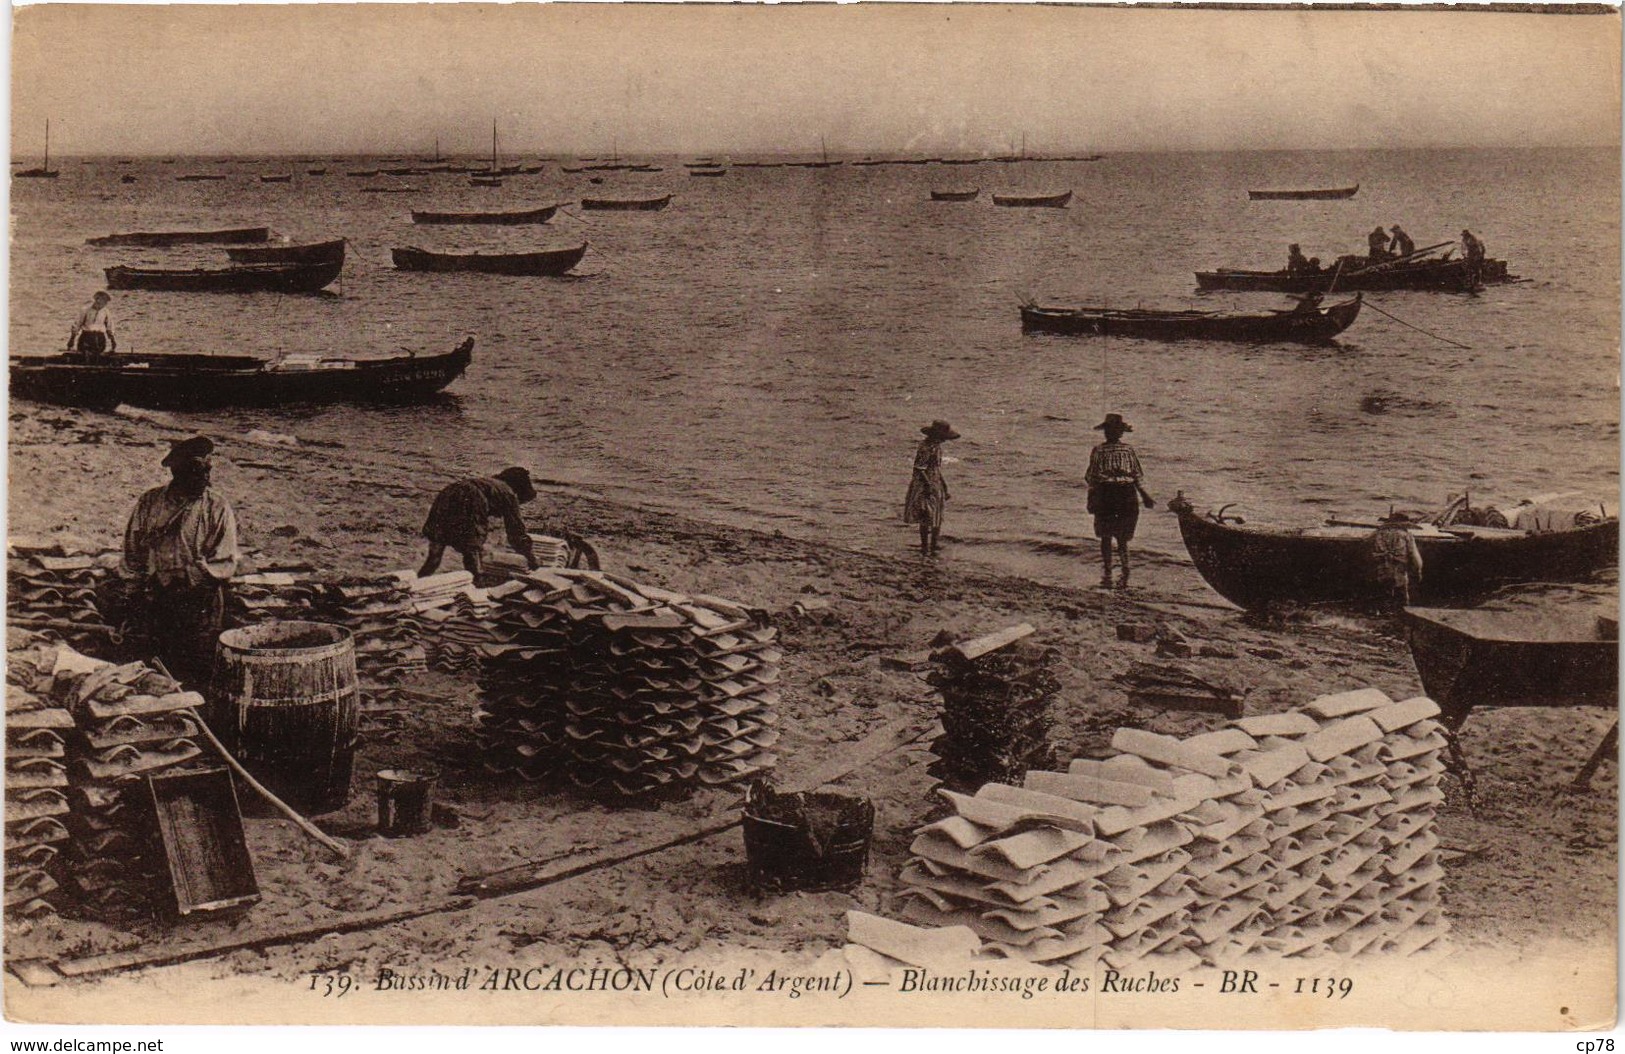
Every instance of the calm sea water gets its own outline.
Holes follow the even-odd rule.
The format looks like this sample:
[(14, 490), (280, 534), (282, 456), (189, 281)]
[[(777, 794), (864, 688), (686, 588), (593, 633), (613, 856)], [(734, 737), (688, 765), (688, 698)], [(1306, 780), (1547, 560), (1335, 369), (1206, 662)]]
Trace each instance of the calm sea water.
[[(357, 459), (417, 457), (429, 475), (492, 470), (510, 462), (633, 501), (888, 553), (913, 544), (898, 514), (920, 425), (946, 417), (965, 438), (949, 446), (953, 554), (1061, 582), (1093, 579), (1082, 476), (1104, 412), (1124, 413), (1160, 504), (1181, 488), (1202, 506), (1237, 501), (1252, 520), (1316, 523), (1328, 513), (1440, 504), (1454, 490), (1507, 499), (1564, 488), (1618, 494), (1620, 319), (1620, 166), (1615, 150), (1120, 155), (1092, 162), (732, 170), (724, 179), (689, 178), (676, 158), (655, 174), (609, 174), (600, 187), (556, 168), (482, 191), (455, 174), (408, 178), (420, 194), (367, 194), (345, 171), (377, 164), (327, 161), (323, 178), (283, 160), (62, 163), (58, 181), (14, 180), (10, 338), (16, 351), (54, 350), (110, 263), (224, 261), (217, 251), (94, 249), (84, 239), (119, 230), (268, 224), (299, 241), (344, 236), (352, 241), (340, 296), (311, 297), (117, 293), (114, 308), (122, 350), (369, 355), (449, 349), (466, 334), (477, 338), (475, 364), (442, 404), (408, 411), (347, 408), (195, 415), (200, 429), (262, 428), (344, 443)], [(1265, 293), (1196, 297), (1192, 271), (1216, 266), (1279, 267), (1292, 240), (1324, 259), (1363, 250), (1367, 230), (1399, 222), (1424, 246), (1471, 228), (1527, 282), (1471, 295), (1368, 293), (1368, 302), (1463, 349), (1369, 311), (1330, 348), (1023, 336), (1016, 306), (1023, 297), (1124, 306), (1280, 307), (1287, 301)], [(569, 245), (591, 243), (579, 277), (548, 279), (410, 274), (391, 269), (391, 246), (496, 250)], [(560, 215), (542, 228), (413, 227), (410, 208), (517, 208), (604, 193), (675, 193), (665, 212)], [(1358, 197), (1340, 202), (1248, 202), (1246, 188), (1358, 183)], [(1069, 210), (993, 208), (990, 192), (1074, 190)], [(1172, 516), (1142, 518), (1145, 547), (1182, 554)], [(929, 188), (981, 187), (974, 204), (932, 204)], [(177, 183), (189, 171), (224, 171), (225, 182)], [(258, 183), (259, 173), (296, 172), (290, 185)]]

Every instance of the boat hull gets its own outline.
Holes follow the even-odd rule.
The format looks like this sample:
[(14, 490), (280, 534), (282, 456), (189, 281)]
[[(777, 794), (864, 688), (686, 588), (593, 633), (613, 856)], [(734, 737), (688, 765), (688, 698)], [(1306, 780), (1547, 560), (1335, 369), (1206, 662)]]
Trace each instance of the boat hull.
[(235, 263), (263, 264), (271, 263), (282, 264), (311, 264), (337, 261), (341, 266), (345, 258), (346, 242), (343, 238), (329, 241), (300, 245), (286, 245), (246, 246), (227, 249), (227, 257)]
[(942, 191), (934, 190), (930, 192), (931, 200), (941, 202), (968, 202), (976, 200), (979, 194), (979, 189), (966, 191)]
[[(1383, 600), (1368, 534), (1327, 537), (1223, 523), (1188, 508), (1177, 510), (1180, 533), (1197, 570), (1216, 592), (1241, 608), (1262, 611), (1279, 604), (1367, 604)], [(1618, 561), (1618, 521), (1611, 521), (1566, 531), (1493, 537), (1415, 536), (1424, 570), (1411, 600), (1423, 604), (1471, 601), (1513, 582), (1582, 580)]]
[[(1440, 705), (1446, 723), (1457, 727), (1474, 707), (1618, 706), (1618, 640), (1604, 638), (1594, 618), (1567, 619), (1572, 625), (1553, 624), (1539, 612), (1409, 608), (1403, 613), (1407, 640), (1426, 693)], [(1543, 624), (1530, 625), (1532, 616)]]
[(556, 276), (565, 274), (577, 265), (589, 247), (585, 244), (570, 249), (518, 254), (455, 254), (435, 253), (413, 247), (391, 249), (394, 266), (399, 270), (431, 272), (467, 272), (525, 276)]
[(644, 199), (612, 199), (584, 198), (581, 202), (582, 209), (596, 211), (657, 211), (665, 208), (671, 200), (671, 194), (656, 198)]
[(1338, 200), (1349, 199), (1355, 196), (1359, 189), (1359, 183), (1351, 187), (1322, 189), (1282, 190), (1248, 190), (1250, 200)]
[(163, 247), (192, 244), (240, 244), (261, 243), (269, 241), (270, 231), (268, 227), (194, 231), (129, 232), (88, 239), (86, 244), (96, 246), (122, 246)]
[(443, 212), (416, 210), (412, 212), (412, 222), (416, 224), (457, 225), (523, 225), (548, 223), (559, 207), (554, 205), (536, 209), (501, 212)]
[(1285, 271), (1254, 271), (1226, 269), (1195, 273), (1200, 290), (1257, 291), (1292, 293), (1325, 292), (1334, 286), (1339, 291), (1380, 291), (1411, 290), (1467, 292), (1481, 285), (1510, 281), (1505, 260), (1485, 260), (1476, 281), (1466, 260), (1449, 260), (1394, 267), (1368, 273), (1352, 273), (1346, 268), (1339, 274), (1334, 268), (1315, 273), (1296, 273)]
[(1228, 314), (1212, 312), (1168, 312), (1090, 308), (1070, 309), (1023, 305), (1021, 309), (1023, 331), (1028, 333), (1115, 336), (1167, 341), (1187, 339), (1256, 342), (1292, 342), (1311, 343), (1329, 341), (1350, 326), (1358, 315), (1363, 301), (1357, 298), (1310, 313), (1280, 311), (1267, 314)]
[(317, 293), (337, 280), (342, 271), (343, 262), (342, 258), (311, 263), (272, 263), (239, 265), (222, 269), (160, 269), (125, 267), (105, 268), (106, 282), (109, 289), (179, 292), (234, 293), (271, 292), (293, 294)]
[(1072, 190), (1056, 195), (1033, 196), (993, 194), (992, 198), (995, 205), (1005, 207), (1056, 208), (1067, 208), (1073, 195)]
[(472, 359), (472, 337), (450, 353), (432, 356), (407, 356), (376, 360), (348, 360), (349, 365), (301, 370), (273, 368), (267, 361), (245, 356), (180, 355), (114, 356), (114, 363), (89, 360), (78, 354), (13, 358), (9, 367), (12, 395), (32, 401), (107, 409), (120, 404), (158, 409), (204, 409), (235, 406), (262, 407), (317, 403), (407, 403), (420, 401), (443, 390), (466, 370)]

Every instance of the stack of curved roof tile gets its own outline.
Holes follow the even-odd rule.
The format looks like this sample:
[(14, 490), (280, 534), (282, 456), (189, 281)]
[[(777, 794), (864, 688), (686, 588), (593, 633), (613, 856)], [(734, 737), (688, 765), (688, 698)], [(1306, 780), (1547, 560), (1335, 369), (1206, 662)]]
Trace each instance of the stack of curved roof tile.
[(490, 769), (538, 780), (561, 775), (580, 787), (611, 796), (627, 797), (735, 782), (773, 766), (780, 652), (774, 647), (775, 631), (758, 615), (737, 604), (713, 597), (680, 595), (603, 572), (560, 570), (534, 571), (493, 591), (500, 604), (488, 623), (489, 640), (482, 648), (481, 701), (474, 715)]
[(92, 629), (77, 630), (67, 627), (71, 624), (86, 626), (105, 623), (97, 592), (113, 575), (121, 560), (121, 553), (117, 550), (94, 553), (71, 552), (55, 544), (18, 542), (8, 543), (7, 564), (7, 613), (13, 618), (43, 618), (55, 621), (59, 625), (46, 633), (81, 649), (105, 646), (107, 639)]
[(933, 741), (932, 749), (937, 759), (928, 770), (948, 788), (969, 791), (989, 781), (1019, 781), (1028, 769), (1043, 768), (1052, 762), (1050, 701), (1060, 685), (1048, 668), (1050, 653), (1044, 649), (1017, 646), (967, 659), (950, 647), (934, 656), (935, 667), (926, 679), (942, 696), (941, 720), (945, 731)]
[[(17, 733), (8, 713), (8, 740), (30, 725), (48, 721), (60, 738), (64, 755), (49, 777), (51, 786), (20, 796), (17, 832), (13, 831), (13, 804), (8, 800), (8, 841), (36, 819), (51, 819), (67, 831), (52, 874), (82, 907), (97, 915), (114, 915), (151, 911), (167, 889), (168, 873), (162, 853), (152, 843), (149, 811), (144, 795), (144, 777), (190, 763), (204, 755), (196, 740), (202, 697), (140, 663), (117, 665), (89, 658), (64, 646), (12, 656), (13, 677), (33, 682), (24, 692), (57, 705), (20, 712)], [(49, 823), (28, 828), (55, 837), (61, 833)], [(12, 777), (8, 762), (8, 792)]]
[(9, 654), (6, 691), (5, 842), (4, 903), (6, 914), (32, 916), (54, 912), (57, 906), (61, 856), (70, 835), (66, 823), (70, 809), (67, 791), (66, 747), (74, 725), (70, 712), (54, 704), (40, 688), (33, 655), (19, 648)]
[(1398, 703), (1369, 688), (1320, 698), (1299, 711), (1241, 719), (1218, 731), (1181, 739), (1136, 729), (1119, 729), (1110, 759), (1076, 759), (1065, 772), (1030, 770), (1019, 787), (991, 782), (972, 795), (941, 791), (954, 813), (919, 829), (903, 874), (902, 912), (910, 922), (931, 927), (964, 927), (981, 939), (981, 953), (1026, 961), (1082, 963), (1099, 959), (1120, 970), (1145, 960), (1172, 969), (1231, 962), (1254, 951), (1278, 956), (1415, 952), (1444, 935), (1435, 822), (1444, 744), (1435, 704), (1421, 697)]

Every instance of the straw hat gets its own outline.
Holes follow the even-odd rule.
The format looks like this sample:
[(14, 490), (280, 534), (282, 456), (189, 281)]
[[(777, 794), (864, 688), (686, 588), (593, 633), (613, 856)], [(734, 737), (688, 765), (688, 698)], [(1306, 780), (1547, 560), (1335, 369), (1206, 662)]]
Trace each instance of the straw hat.
[(937, 441), (945, 441), (960, 438), (959, 434), (944, 420), (939, 419), (934, 421), (929, 425), (921, 428), (921, 432), (929, 439)]

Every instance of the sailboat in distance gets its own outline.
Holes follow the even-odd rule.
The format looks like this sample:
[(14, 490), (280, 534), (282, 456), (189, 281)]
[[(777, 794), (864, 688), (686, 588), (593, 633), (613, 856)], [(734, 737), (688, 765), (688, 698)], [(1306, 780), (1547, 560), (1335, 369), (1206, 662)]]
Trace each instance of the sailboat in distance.
[(484, 187), (502, 187), (502, 181), (499, 175), (497, 145), (497, 128), (495, 119), (493, 117), (492, 128), (492, 152), (489, 173), (472, 175), (469, 181), (471, 186)]
[(59, 177), (59, 171), (51, 169), (49, 163), (49, 140), (50, 122), (47, 118), (45, 130), (45, 142), (44, 161), (41, 167), (22, 170), (14, 173), (14, 177), (33, 178), (55, 178)]

